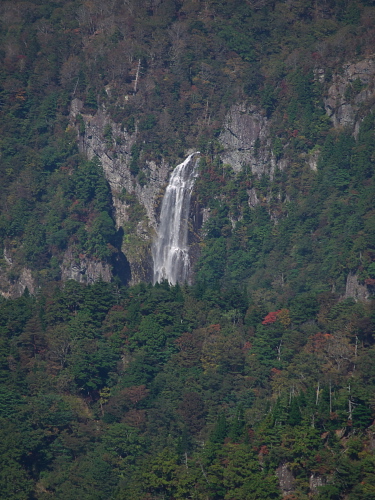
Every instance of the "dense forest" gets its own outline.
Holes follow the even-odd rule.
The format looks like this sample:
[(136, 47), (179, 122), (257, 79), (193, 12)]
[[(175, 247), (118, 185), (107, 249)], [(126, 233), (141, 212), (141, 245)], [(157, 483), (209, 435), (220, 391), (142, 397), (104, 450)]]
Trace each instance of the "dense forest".
[[(0, 251), (0, 498), (12, 500), (183, 500), (264, 500), (269, 499), (368, 500), (375, 498), (375, 308), (373, 298), (375, 287), (375, 3), (371, 0), (226, 0), (28, 0), (3, 0), (0, 5)], [(150, 283), (129, 278), (132, 268), (131, 253), (145, 256), (149, 235), (142, 232), (147, 215), (140, 193), (155, 181), (149, 164), (168, 166), (169, 171), (192, 150), (200, 151), (199, 171), (194, 190), (194, 206), (204, 223), (194, 233), (192, 284)], [(238, 120), (252, 112), (268, 133), (258, 134), (249, 147), (253, 164), (238, 165), (228, 157), (224, 129), (234, 105), (242, 106)], [(120, 161), (120, 150), (131, 182), (115, 193), (102, 158)], [(86, 154), (96, 117), (105, 116), (99, 140), (103, 154)], [(97, 270), (95, 277), (82, 283), (83, 267)], [(155, 219), (165, 185), (160, 184)]]

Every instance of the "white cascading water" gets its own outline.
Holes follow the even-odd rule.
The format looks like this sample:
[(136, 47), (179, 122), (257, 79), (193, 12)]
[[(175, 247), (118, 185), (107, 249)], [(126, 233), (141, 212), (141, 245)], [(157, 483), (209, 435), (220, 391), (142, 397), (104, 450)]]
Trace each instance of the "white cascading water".
[(192, 158), (200, 152), (191, 153), (180, 165), (176, 166), (172, 174), (162, 202), (160, 218), (160, 224), (157, 233), (157, 237), (153, 245), (152, 252), (154, 267), (153, 283), (160, 282), (165, 279), (174, 286), (177, 282), (182, 283), (188, 280), (190, 267), (188, 241), (188, 220), (191, 195), (196, 175), (196, 168), (199, 160)]

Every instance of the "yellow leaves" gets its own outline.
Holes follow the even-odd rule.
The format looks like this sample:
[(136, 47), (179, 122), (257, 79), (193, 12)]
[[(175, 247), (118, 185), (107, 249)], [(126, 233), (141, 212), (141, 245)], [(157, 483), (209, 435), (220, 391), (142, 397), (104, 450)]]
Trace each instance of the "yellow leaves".
[(15, 97), (17, 100), (24, 101), (26, 100), (26, 91), (23, 89), (19, 89), (21, 90), (18, 90)]
[(282, 309), (281, 309), (277, 316), (278, 321), (282, 324), (285, 328), (289, 326), (291, 322), (289, 312), (289, 310), (284, 308)]
[(110, 388), (106, 387), (105, 387), (100, 391), (99, 396), (100, 394), (100, 402), (101, 400), (103, 404), (107, 402), (110, 396), (110, 392), (111, 394)]

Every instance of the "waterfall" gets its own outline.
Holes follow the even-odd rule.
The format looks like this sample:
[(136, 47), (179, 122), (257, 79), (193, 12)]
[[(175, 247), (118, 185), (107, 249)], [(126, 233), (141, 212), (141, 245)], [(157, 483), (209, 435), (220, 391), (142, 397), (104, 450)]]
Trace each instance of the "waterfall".
[(192, 158), (200, 152), (195, 152), (188, 156), (183, 163), (176, 166), (172, 174), (162, 202), (160, 218), (160, 222), (157, 233), (157, 237), (153, 244), (152, 251), (154, 266), (154, 274), (153, 279), (154, 283), (167, 279), (173, 285), (178, 282), (182, 283), (188, 280), (190, 267), (188, 241), (188, 220), (191, 195), (196, 175), (196, 168), (198, 161)]

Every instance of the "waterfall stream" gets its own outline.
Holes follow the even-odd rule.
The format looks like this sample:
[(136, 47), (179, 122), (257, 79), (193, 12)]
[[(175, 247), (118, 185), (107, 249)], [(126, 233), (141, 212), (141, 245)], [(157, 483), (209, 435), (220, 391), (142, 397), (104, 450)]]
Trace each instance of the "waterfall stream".
[(196, 167), (198, 163), (198, 159), (193, 158), (200, 152), (196, 152), (189, 155), (181, 164), (177, 165), (172, 173), (171, 177), (162, 202), (160, 217), (160, 222), (157, 233), (157, 237), (153, 244), (152, 251), (154, 266), (154, 274), (153, 279), (154, 283), (167, 279), (171, 284), (182, 283), (188, 280), (190, 267), (188, 241), (188, 220), (191, 195), (196, 175)]

